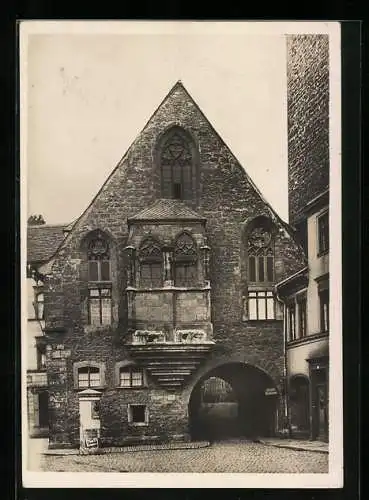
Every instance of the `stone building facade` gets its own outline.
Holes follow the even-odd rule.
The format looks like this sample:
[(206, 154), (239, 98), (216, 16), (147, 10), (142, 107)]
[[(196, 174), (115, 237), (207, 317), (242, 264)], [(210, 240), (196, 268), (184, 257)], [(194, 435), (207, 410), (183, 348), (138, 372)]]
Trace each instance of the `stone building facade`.
[[(132, 443), (217, 437), (219, 432), (248, 436), (274, 435), (283, 429), (285, 421), (283, 308), (275, 292), (275, 284), (305, 269), (307, 264), (302, 247), (295, 241), (290, 227), (280, 219), (258, 191), (245, 171), (208, 121), (181, 82), (177, 82), (159, 106), (86, 210), (72, 226), (53, 257), (39, 268), (45, 284), (45, 317), (44, 340), (48, 381), (49, 447), (108, 446)], [(213, 378), (225, 381), (214, 385), (225, 397), (204, 410), (204, 383)], [(215, 408), (214, 404), (221, 404), (224, 415)]]
[(27, 346), (27, 412), (29, 428), (29, 436), (34, 437), (48, 437), (49, 430), (48, 407), (48, 386), (46, 368), (46, 354), (44, 338), (44, 284), (42, 278), (38, 273), (37, 269), (51, 257), (65, 237), (67, 227), (60, 225), (31, 225), (27, 226), (27, 261), (26, 280), (27, 314), (26, 340)]
[(308, 259), (307, 268), (278, 284), (278, 292), (284, 303), (286, 330), (286, 348), (288, 379), (289, 409), (291, 429), (294, 437), (307, 436), (313, 439), (328, 440), (329, 402), (329, 44), (328, 35), (300, 35), (287, 37), (288, 85), (288, 133), (289, 211), (289, 222), (294, 227), (296, 236), (304, 248)]

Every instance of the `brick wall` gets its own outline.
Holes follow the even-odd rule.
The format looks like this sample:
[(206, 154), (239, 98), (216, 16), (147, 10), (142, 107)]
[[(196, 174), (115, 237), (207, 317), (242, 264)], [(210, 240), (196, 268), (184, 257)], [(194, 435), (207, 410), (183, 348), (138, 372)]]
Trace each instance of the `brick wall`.
[[(265, 367), (277, 386), (280, 382), (283, 366), (283, 337), (281, 320), (253, 323), (242, 320), (245, 277), (242, 264), (243, 255), (243, 234), (248, 222), (258, 215), (264, 215), (272, 219), (276, 229), (276, 278), (280, 280), (301, 269), (306, 264), (303, 253), (293, 240), (288, 229), (255, 190), (247, 175), (181, 85), (177, 85), (156, 112), (102, 188), (98, 195), (67, 237), (54, 261), (45, 299), (46, 327), (52, 328), (64, 325), (66, 332), (53, 341), (49, 332), (49, 345), (55, 349), (60, 342), (68, 353), (65, 383), (50, 387), (51, 427), (50, 445), (57, 442), (77, 444), (79, 427), (77, 394), (73, 387), (72, 364), (77, 361), (91, 360), (106, 363), (106, 387), (102, 400), (102, 435), (107, 443), (121, 444), (122, 440), (188, 433), (188, 390), (194, 386), (200, 375), (195, 374), (184, 391), (178, 391), (173, 401), (155, 394), (158, 388), (151, 387), (140, 391), (114, 388), (114, 364), (128, 357), (124, 347), (126, 328), (127, 306), (124, 292), (126, 281), (124, 249), (128, 234), (127, 219), (154, 202), (158, 193), (157, 165), (155, 165), (155, 150), (157, 139), (172, 123), (183, 126), (195, 139), (199, 153), (199, 202), (191, 204), (199, 214), (207, 219), (206, 231), (211, 251), (211, 310), (216, 348), (209, 361), (209, 366), (220, 358), (230, 360), (240, 357), (259, 367)], [(86, 235), (97, 227), (106, 232), (113, 244), (113, 323), (111, 327), (95, 329), (86, 326), (84, 307), (87, 286), (83, 269), (84, 255), (80, 245)], [(149, 427), (129, 427), (127, 420), (127, 403), (147, 402), (150, 406)], [(60, 370), (48, 356), (49, 375)]]
[(289, 220), (290, 224), (295, 224), (301, 217), (303, 209), (307, 203), (326, 189), (329, 183), (329, 44), (328, 35), (287, 35), (287, 76), (288, 98), (288, 154)]

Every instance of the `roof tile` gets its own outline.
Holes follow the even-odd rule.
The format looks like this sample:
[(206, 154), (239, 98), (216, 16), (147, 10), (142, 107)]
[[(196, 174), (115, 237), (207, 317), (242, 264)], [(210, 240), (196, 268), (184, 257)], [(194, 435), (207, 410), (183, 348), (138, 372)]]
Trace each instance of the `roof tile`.
[(68, 226), (64, 224), (56, 225), (46, 225), (32, 225), (27, 227), (27, 261), (30, 263), (40, 263), (48, 260), (55, 252), (65, 237), (64, 229)]
[(183, 201), (175, 199), (159, 199), (152, 205), (133, 216), (128, 219), (133, 221), (146, 220), (171, 220), (175, 219), (194, 220), (203, 220), (204, 218), (187, 206)]

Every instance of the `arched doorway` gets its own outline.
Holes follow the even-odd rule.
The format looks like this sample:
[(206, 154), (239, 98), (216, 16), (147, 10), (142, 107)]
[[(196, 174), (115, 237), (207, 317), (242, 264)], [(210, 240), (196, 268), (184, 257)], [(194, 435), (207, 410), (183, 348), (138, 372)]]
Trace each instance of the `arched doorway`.
[(227, 363), (212, 370), (205, 375), (197, 382), (192, 391), (189, 402), (189, 418), (191, 438), (195, 440), (207, 439), (214, 440), (238, 437), (254, 438), (272, 436), (276, 427), (276, 413), (278, 394), (273, 380), (264, 372), (253, 366), (242, 363)]

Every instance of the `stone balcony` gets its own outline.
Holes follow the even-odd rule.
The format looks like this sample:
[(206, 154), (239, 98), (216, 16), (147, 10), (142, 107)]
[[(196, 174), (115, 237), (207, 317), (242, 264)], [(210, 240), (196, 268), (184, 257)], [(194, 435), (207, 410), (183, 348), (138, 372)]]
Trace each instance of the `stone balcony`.
[(143, 367), (157, 384), (168, 390), (174, 390), (183, 386), (186, 381), (197, 369), (210, 353), (215, 346), (215, 342), (209, 339), (208, 331), (200, 329), (177, 329), (173, 331), (171, 335), (163, 331), (147, 330), (136, 330), (130, 335), (125, 344), (133, 358)]

